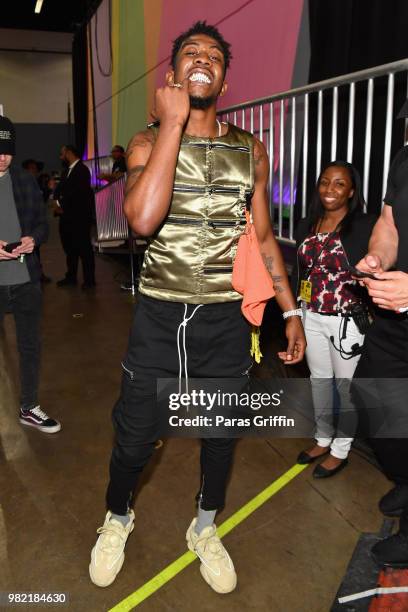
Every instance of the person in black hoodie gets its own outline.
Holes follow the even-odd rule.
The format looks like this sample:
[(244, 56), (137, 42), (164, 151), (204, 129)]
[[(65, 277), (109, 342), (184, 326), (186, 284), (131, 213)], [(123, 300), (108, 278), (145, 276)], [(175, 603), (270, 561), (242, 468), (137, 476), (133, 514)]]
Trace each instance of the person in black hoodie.
[[(301, 300), (304, 314), (303, 322), (307, 341), (306, 358), (310, 369), (316, 431), (316, 443), (298, 456), (298, 464), (310, 463), (323, 456), (329, 455), (313, 472), (314, 477), (321, 478), (333, 476), (347, 465), (347, 457), (353, 439), (351, 435), (356, 423), (356, 413), (350, 397), (350, 383), (359, 359), (364, 338), (364, 325), (367, 321), (365, 302), (365, 291), (352, 276), (349, 267), (355, 265), (366, 252), (371, 231), (375, 221), (374, 217), (364, 214), (364, 201), (359, 173), (350, 163), (342, 161), (333, 161), (322, 170), (312, 199), (308, 216), (300, 221), (297, 228), (297, 269), (292, 279), (293, 289)], [(335, 377), (340, 406), (337, 433), (334, 424), (334, 401), (333, 376)]]

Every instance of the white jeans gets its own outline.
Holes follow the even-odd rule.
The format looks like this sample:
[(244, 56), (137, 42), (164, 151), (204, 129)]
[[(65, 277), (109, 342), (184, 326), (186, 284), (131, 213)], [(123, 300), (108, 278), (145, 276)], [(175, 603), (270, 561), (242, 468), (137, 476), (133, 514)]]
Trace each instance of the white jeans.
[[(330, 339), (332, 335), (336, 346), (339, 349), (339, 327), (344, 324), (342, 317), (322, 315), (305, 309), (303, 322), (307, 341), (306, 357), (310, 372), (316, 429), (316, 440), (319, 446), (324, 447), (330, 446), (330, 451), (333, 456), (339, 459), (345, 459), (350, 449), (353, 438), (338, 437), (333, 439), (334, 432), (333, 417), (333, 375), (336, 380), (336, 385), (340, 399), (340, 414), (337, 430), (341, 432), (342, 415), (348, 421), (347, 430), (350, 431), (350, 422), (357, 424), (357, 415), (350, 397), (350, 387), (352, 378), (359, 359), (360, 355), (345, 360), (334, 347)], [(347, 324), (346, 337), (341, 343), (343, 350), (350, 351), (354, 343), (363, 344), (364, 337), (359, 331), (353, 320), (349, 319)]]

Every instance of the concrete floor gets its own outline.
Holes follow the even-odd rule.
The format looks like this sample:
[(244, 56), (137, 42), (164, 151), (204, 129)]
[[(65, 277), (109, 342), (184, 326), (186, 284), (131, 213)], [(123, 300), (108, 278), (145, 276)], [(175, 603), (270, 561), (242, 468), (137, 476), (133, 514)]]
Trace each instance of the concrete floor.
[[(114, 584), (105, 590), (92, 585), (88, 576), (89, 555), (105, 513), (104, 498), (112, 439), (110, 413), (118, 392), (121, 373), (120, 362), (125, 350), (132, 313), (132, 297), (120, 291), (115, 275), (123, 270), (106, 256), (97, 257), (97, 292), (85, 295), (80, 289), (58, 289), (54, 283), (46, 286), (43, 332), (43, 361), (40, 392), (42, 408), (64, 424), (61, 432), (51, 436), (19, 426), (16, 382), (18, 369), (12, 317), (7, 317), (0, 352), (0, 591), (66, 592), (70, 601), (64, 608), (77, 612), (106, 612), (185, 552), (184, 534), (194, 514), (194, 497), (198, 483), (198, 443), (193, 440), (169, 439), (155, 455), (146, 473), (137, 503), (135, 529), (127, 544), (125, 565)], [(390, 485), (380, 473), (357, 453), (352, 452), (349, 467), (334, 478), (322, 482), (312, 479), (310, 466), (229, 534), (224, 540), (238, 571), (238, 587), (231, 595), (216, 595), (201, 579), (196, 561), (137, 607), (142, 611), (157, 612), (257, 611), (262, 612), (328, 612), (361, 531), (378, 531), (382, 521), (376, 503)], [(295, 464), (297, 453), (309, 443), (303, 439), (243, 439), (238, 445), (225, 511), (217, 518), (220, 523)], [(64, 272), (63, 258), (54, 226), (50, 243), (41, 250), (45, 272), (57, 280)], [(265, 358), (264, 375), (274, 366), (270, 351)], [(26, 610), (43, 608), (26, 606)]]

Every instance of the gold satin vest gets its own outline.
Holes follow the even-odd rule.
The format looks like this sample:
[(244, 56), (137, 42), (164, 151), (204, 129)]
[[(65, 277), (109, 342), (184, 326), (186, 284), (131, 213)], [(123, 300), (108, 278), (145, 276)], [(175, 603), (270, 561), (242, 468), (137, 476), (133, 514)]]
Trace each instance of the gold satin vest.
[[(140, 277), (139, 292), (155, 299), (196, 304), (204, 304), (239, 300), (243, 297), (233, 290), (231, 283), (232, 267), (239, 237), (245, 225), (245, 210), (247, 199), (252, 196), (254, 184), (254, 172), (253, 153), (254, 139), (251, 134), (229, 123), (227, 135), (212, 139), (183, 135), (176, 168), (173, 194), (168, 215), (151, 240), (146, 252)], [(158, 128), (152, 127), (156, 134)]]

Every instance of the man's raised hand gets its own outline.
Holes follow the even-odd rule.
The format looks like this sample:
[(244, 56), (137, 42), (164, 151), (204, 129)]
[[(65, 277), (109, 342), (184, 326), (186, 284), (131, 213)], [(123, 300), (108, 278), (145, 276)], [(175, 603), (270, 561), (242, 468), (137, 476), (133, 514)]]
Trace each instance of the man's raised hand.
[(167, 85), (156, 90), (154, 108), (151, 115), (156, 119), (160, 121), (161, 125), (179, 126), (183, 128), (190, 114), (190, 102), (188, 90), (189, 79), (185, 79), (180, 83), (181, 87), (175, 85), (179, 84), (173, 84)]

